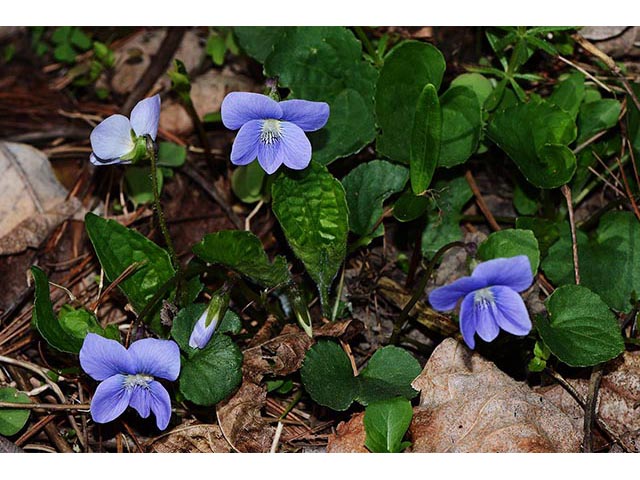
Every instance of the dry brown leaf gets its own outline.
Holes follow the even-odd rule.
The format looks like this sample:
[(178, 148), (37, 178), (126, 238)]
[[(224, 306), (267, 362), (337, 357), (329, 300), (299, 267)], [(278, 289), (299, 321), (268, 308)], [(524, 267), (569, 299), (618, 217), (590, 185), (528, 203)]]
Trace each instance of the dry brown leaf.
[(60, 223), (78, 213), (82, 207), (76, 197), (66, 200), (67, 192), (55, 177), (47, 157), (40, 151), (28, 145), (0, 141), (0, 190), (2, 197), (0, 204), (0, 255), (8, 255), (22, 252), (29, 248), (37, 248)]
[(453, 339), (446, 339), (436, 348), (422, 372), (412, 384), (415, 389), (421, 391), (420, 406), (415, 409), (410, 431), (413, 452), (579, 452), (582, 432), (565, 413), (544, 397), (536, 393), (525, 384), (514, 380), (491, 363)]
[[(243, 370), (243, 384), (233, 396), (217, 405), (216, 410), (218, 421), (227, 441), (239, 452), (268, 452), (275, 433), (275, 427), (267, 422), (260, 414), (265, 405), (267, 394), (266, 387), (261, 383), (264, 376), (285, 376), (296, 371), (301, 367), (307, 350), (313, 345), (314, 341), (296, 325), (287, 324), (279, 336), (244, 351)], [(331, 336), (345, 339), (356, 334), (363, 327), (359, 321), (349, 321), (332, 322), (315, 329), (313, 337)]]
[(210, 424), (198, 424), (193, 421), (189, 421), (179, 426), (152, 442), (148, 448), (150, 452), (159, 453), (229, 453), (232, 449), (225, 439), (219, 426)]
[[(622, 357), (608, 366), (602, 379), (599, 391), (597, 412), (600, 417), (621, 437), (630, 448), (640, 452), (640, 352), (625, 352)], [(536, 389), (537, 392), (560, 408), (580, 427), (583, 422), (584, 413), (582, 409), (566, 390), (560, 384)], [(586, 397), (589, 381), (585, 379), (566, 379), (582, 397)]]
[(327, 453), (369, 453), (365, 446), (366, 434), (364, 424), (364, 412), (360, 412), (352, 416), (350, 420), (346, 422), (342, 422), (337, 426), (335, 434), (330, 434), (328, 440), (327, 449)]

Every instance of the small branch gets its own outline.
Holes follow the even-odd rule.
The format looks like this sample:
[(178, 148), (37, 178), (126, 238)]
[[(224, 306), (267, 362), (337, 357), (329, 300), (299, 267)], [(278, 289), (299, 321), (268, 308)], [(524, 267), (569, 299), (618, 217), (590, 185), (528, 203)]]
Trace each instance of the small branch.
[(572, 243), (572, 247), (574, 270), (575, 281), (576, 285), (580, 284), (579, 262), (576, 229), (572, 199), (571, 190), (567, 185), (563, 185), (561, 188), (562, 193), (565, 197), (568, 210), (569, 214), (569, 218), (571, 231)]
[(90, 407), (90, 404), (66, 404), (44, 403), (31, 403), (27, 404), (10, 402), (0, 402), (0, 409), (4, 408), (11, 409), (41, 410), (44, 411), (89, 411)]
[(187, 29), (184, 27), (175, 27), (167, 29), (166, 35), (156, 53), (151, 60), (150, 64), (131, 91), (120, 112), (127, 115), (132, 109), (146, 94), (153, 86), (159, 77), (166, 72), (170, 62), (181, 43), (184, 35)]
[(592, 430), (594, 424), (594, 420), (597, 416), (596, 409), (597, 407), (598, 391), (603, 374), (603, 365), (601, 364), (593, 367), (589, 382), (589, 388), (584, 409), (584, 427), (583, 450), (586, 453), (590, 453), (593, 451)]
[(485, 202), (472, 174), (469, 169), (465, 174), (465, 178), (471, 189), (476, 199), (478, 206), (490, 225), (493, 231), (497, 231), (501, 230), (501, 228), (495, 219)]

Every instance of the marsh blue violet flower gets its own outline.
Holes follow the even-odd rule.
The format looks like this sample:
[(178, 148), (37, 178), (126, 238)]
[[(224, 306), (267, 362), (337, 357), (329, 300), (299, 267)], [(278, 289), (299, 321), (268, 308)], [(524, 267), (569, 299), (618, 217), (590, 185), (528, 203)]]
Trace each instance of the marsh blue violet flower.
[(224, 98), (221, 108), (222, 123), (229, 129), (239, 131), (233, 144), (231, 155), (231, 162), (236, 165), (247, 165), (256, 159), (267, 174), (273, 174), (282, 164), (294, 170), (301, 170), (307, 167), (311, 159), (312, 151), (310, 142), (304, 132), (316, 131), (325, 125), (329, 116), (329, 107), (327, 103), (302, 100), (290, 100), (278, 102), (268, 96), (255, 93), (241, 92), (231, 92)]
[(104, 120), (93, 129), (90, 139), (93, 152), (90, 156), (90, 161), (95, 165), (128, 164), (146, 156), (146, 144), (145, 135), (150, 136), (155, 142), (157, 134), (161, 102), (159, 94), (141, 101), (133, 108), (130, 119), (123, 115), (119, 114), (112, 115)]
[(515, 335), (525, 335), (530, 332), (532, 325), (527, 309), (519, 293), (529, 288), (534, 280), (528, 256), (522, 255), (509, 258), (498, 258), (478, 264), (470, 276), (461, 278), (448, 285), (433, 290), (429, 296), (429, 301), (434, 309), (440, 311), (453, 310), (462, 297), (459, 317), (462, 336), (466, 343), (472, 350), (475, 346), (475, 332), (486, 342), (492, 342), (498, 335), (500, 329)]
[(93, 420), (98, 423), (107, 423), (121, 415), (129, 405), (133, 407), (143, 418), (147, 418), (151, 411), (155, 414), (157, 427), (163, 431), (168, 425), (171, 414), (171, 402), (168, 392), (155, 378), (161, 378), (172, 381), (177, 380), (180, 369), (180, 349), (174, 341), (148, 338), (133, 342), (128, 349), (116, 341), (104, 338), (90, 332), (85, 338), (80, 354), (80, 363), (84, 371), (96, 380), (100, 381), (92, 400), (90, 409)]
[(196, 323), (192, 331), (189, 341), (190, 348), (204, 349), (209, 342), (218, 324), (225, 315), (229, 301), (229, 293), (218, 293), (213, 295), (209, 304)]

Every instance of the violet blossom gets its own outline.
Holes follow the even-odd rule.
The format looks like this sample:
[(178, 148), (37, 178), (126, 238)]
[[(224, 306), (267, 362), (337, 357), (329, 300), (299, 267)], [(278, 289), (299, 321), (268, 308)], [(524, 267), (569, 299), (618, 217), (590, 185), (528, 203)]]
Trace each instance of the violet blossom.
[(89, 333), (85, 338), (80, 354), (80, 363), (84, 371), (96, 380), (100, 381), (92, 399), (90, 409), (93, 420), (98, 423), (107, 423), (121, 415), (129, 405), (133, 408), (145, 419), (153, 412), (159, 429), (164, 430), (168, 425), (171, 415), (171, 402), (168, 391), (154, 378), (161, 378), (172, 381), (177, 380), (180, 369), (180, 353), (178, 345), (173, 341), (148, 338), (133, 342), (128, 349), (115, 340), (107, 339), (96, 334)]
[(290, 100), (278, 102), (268, 96), (255, 93), (241, 92), (231, 92), (225, 98), (221, 107), (222, 123), (231, 130), (239, 130), (232, 147), (231, 162), (236, 165), (247, 165), (256, 159), (267, 174), (273, 174), (282, 164), (294, 170), (301, 170), (307, 167), (311, 159), (312, 151), (310, 142), (304, 132), (316, 131), (325, 125), (329, 116), (329, 107), (327, 103), (302, 100)]
[(146, 156), (146, 136), (150, 136), (152, 140), (156, 141), (160, 112), (161, 99), (158, 94), (137, 103), (131, 112), (130, 119), (120, 114), (111, 115), (95, 127), (90, 135), (90, 139), (93, 152), (90, 156), (90, 161), (95, 165), (128, 164), (136, 161)]
[(498, 258), (478, 264), (470, 276), (461, 278), (448, 285), (437, 288), (430, 293), (429, 301), (434, 309), (440, 311), (454, 310), (458, 302), (462, 298), (459, 317), (462, 335), (465, 342), (472, 350), (475, 346), (475, 332), (486, 342), (492, 342), (498, 335), (500, 329), (515, 335), (525, 335), (530, 332), (532, 325), (527, 309), (519, 293), (529, 288), (534, 280), (528, 256), (523, 255), (510, 258)]
[(204, 349), (212, 337), (217, 326), (224, 316), (226, 312), (229, 302), (229, 293), (217, 293), (213, 295), (209, 304), (195, 324), (189, 339), (189, 345), (191, 348)]

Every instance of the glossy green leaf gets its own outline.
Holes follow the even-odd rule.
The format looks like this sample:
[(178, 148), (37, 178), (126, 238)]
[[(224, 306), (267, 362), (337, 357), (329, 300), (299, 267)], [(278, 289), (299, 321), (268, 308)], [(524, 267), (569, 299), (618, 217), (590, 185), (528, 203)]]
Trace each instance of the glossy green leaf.
[(489, 126), (488, 133), (491, 140), (507, 153), (530, 183), (539, 188), (555, 188), (566, 184), (574, 174), (576, 167), (576, 158), (567, 146), (576, 138), (576, 126), (571, 116), (556, 106), (546, 102), (532, 103), (519, 104), (498, 112)]
[(473, 91), (477, 98), (480, 105), (483, 105), (484, 103), (491, 94), (494, 88), (490, 80), (481, 74), (477, 73), (466, 73), (458, 76), (451, 83), (451, 88), (459, 86), (467, 87)]
[(477, 150), (482, 129), (482, 115), (481, 104), (476, 93), (468, 87), (458, 86), (449, 89), (440, 97), (440, 103), (442, 110), (442, 141), (439, 158), (438, 165), (449, 168), (464, 163)]
[(577, 143), (580, 144), (600, 132), (613, 127), (616, 125), (621, 112), (622, 106), (619, 101), (612, 99), (604, 99), (597, 101), (583, 104), (578, 115), (578, 134)]
[(410, 353), (398, 347), (388, 346), (376, 351), (360, 374), (354, 377), (352, 367), (347, 355), (337, 343), (326, 340), (320, 340), (307, 353), (301, 371), (301, 376), (306, 390), (317, 403), (339, 411), (347, 410), (354, 400), (363, 405), (400, 396), (410, 399), (418, 394), (411, 386), (411, 382), (418, 376), (421, 370), (420, 365)]
[(349, 225), (348, 210), (344, 188), (341, 183), (332, 176), (325, 167), (313, 162), (308, 169), (301, 172), (293, 172), (281, 175), (275, 181), (272, 188), (273, 210), (295, 255), (303, 262), (309, 274), (318, 286), (323, 310), (328, 311), (329, 289), (345, 257)]
[(59, 312), (58, 318), (61, 328), (72, 337), (80, 341), (80, 347), (88, 333), (94, 333), (113, 340), (120, 342), (121, 338), (117, 325), (109, 325), (103, 329), (99, 324), (94, 314), (82, 308), (76, 309), (69, 305), (64, 305)]
[(377, 140), (377, 148), (380, 153), (398, 162), (409, 163), (411, 138), (408, 134), (412, 129), (417, 103), (425, 85), (432, 84), (438, 90), (441, 83), (445, 68), (445, 61), (441, 52), (434, 46), (426, 43), (415, 41), (406, 41), (393, 48), (387, 56), (379, 77), (376, 89), (376, 110), (378, 123), (382, 131)]
[(286, 30), (293, 27), (254, 26), (245, 26), (243, 27), (234, 27), (234, 32), (238, 40), (239, 45), (246, 53), (263, 64), (267, 58), (272, 52), (275, 46), (282, 38)]
[(450, 242), (462, 239), (462, 233), (459, 225), (462, 217), (462, 211), (467, 202), (474, 196), (464, 177), (457, 177), (448, 182), (442, 181), (436, 182), (433, 189), (434, 193), (433, 201), (428, 213), (427, 224), (422, 236), (422, 253), (429, 258), (443, 246)]
[(395, 201), (393, 214), (396, 219), (401, 222), (408, 222), (416, 219), (423, 215), (427, 210), (429, 206), (429, 199), (425, 196), (416, 196), (409, 190), (407, 190)]
[(60, 351), (70, 353), (78, 353), (82, 345), (82, 340), (68, 333), (60, 324), (54, 313), (50, 297), (49, 283), (46, 274), (38, 267), (32, 265), (31, 270), (34, 281), (35, 288), (34, 301), (34, 305), (32, 317), (32, 324), (38, 332), (50, 346)]
[(320, 340), (307, 352), (300, 372), (303, 383), (307, 392), (315, 402), (337, 411), (343, 411), (349, 408), (357, 395), (358, 387), (349, 359), (338, 343), (327, 340)]
[(376, 137), (373, 98), (378, 74), (376, 69), (362, 58), (362, 46), (351, 31), (342, 27), (296, 27), (287, 29), (264, 61), (265, 73), (271, 77), (278, 77), (279, 85), (290, 89), (292, 98), (328, 102), (331, 112), (327, 125), (319, 131), (309, 135), (313, 148), (313, 159), (322, 164), (327, 164), (338, 158), (356, 153)]
[(425, 192), (429, 186), (438, 163), (443, 132), (443, 114), (441, 110), (436, 88), (431, 84), (427, 84), (422, 91), (418, 99), (411, 132), (410, 157), (410, 174), (411, 186), (414, 194), (419, 195)]
[(211, 406), (216, 404), (230, 396), (242, 382), (242, 365), (243, 355), (239, 348), (230, 338), (223, 334), (214, 334), (210, 341), (205, 348), (194, 353), (187, 358), (183, 358), (179, 380), (180, 391), (186, 399), (198, 405)]
[(365, 445), (372, 453), (398, 453), (408, 446), (408, 443), (403, 443), (402, 440), (408, 429), (412, 419), (413, 411), (410, 400), (400, 397), (396, 397), (391, 399), (372, 403), (367, 406), (364, 417), (364, 423), (366, 435)]
[[(0, 435), (9, 436), (17, 434), (25, 425), (29, 419), (30, 411), (26, 409), (0, 408)], [(27, 404), (31, 403), (30, 399), (24, 392), (18, 392), (15, 388), (9, 387), (0, 388), (0, 402)]]
[(535, 276), (537, 272), (540, 260), (540, 254), (537, 240), (532, 231), (520, 229), (506, 229), (494, 232), (483, 242), (478, 246), (478, 256), (481, 260), (485, 261), (497, 258), (508, 258), (520, 255), (527, 255), (531, 264), (532, 272)]
[[(129, 268), (134, 268), (134, 272), (118, 283), (118, 288), (124, 293), (135, 311), (139, 313), (157, 292), (159, 288), (172, 278), (175, 274), (169, 255), (166, 251), (141, 234), (120, 224), (114, 220), (108, 220), (89, 212), (85, 217), (85, 226), (89, 237), (108, 281), (112, 282)], [(158, 333), (164, 333), (159, 324), (159, 305), (153, 312), (152, 328)]]
[(583, 286), (571, 285), (566, 285), (555, 290), (546, 302), (549, 318), (539, 317), (535, 323), (542, 339), (552, 352), (563, 362), (571, 366), (578, 367), (592, 366), (615, 358), (624, 351), (624, 341), (616, 318), (599, 296)]
[[(594, 238), (589, 239), (585, 233), (578, 231), (577, 236), (581, 284), (599, 295), (614, 310), (625, 312), (631, 311), (631, 296), (640, 292), (640, 249), (637, 244), (640, 239), (640, 223), (631, 212), (610, 212), (602, 216)], [(549, 280), (557, 286), (574, 283), (574, 277), (572, 253), (572, 245), (569, 229), (565, 229), (561, 238), (549, 250), (548, 256), (542, 263), (542, 268)]]
[(201, 259), (209, 263), (222, 265), (247, 277), (264, 287), (270, 288), (287, 283), (291, 280), (286, 261), (283, 256), (276, 256), (273, 262), (270, 262), (259, 239), (252, 232), (236, 230), (228, 230), (205, 235), (202, 241), (193, 247), (193, 252)]
[(369, 235), (378, 236), (382, 234), (383, 228), (381, 224), (375, 232), (371, 232), (383, 213), (383, 203), (390, 196), (401, 191), (404, 187), (408, 179), (408, 172), (406, 167), (381, 160), (373, 160), (373, 161), (359, 165), (343, 178), (342, 183), (345, 191), (349, 214), (349, 228), (355, 233), (361, 236)]
[(585, 77), (581, 72), (576, 72), (569, 75), (556, 85), (552, 94), (549, 98), (550, 102), (556, 105), (575, 119), (577, 116), (585, 96)]

